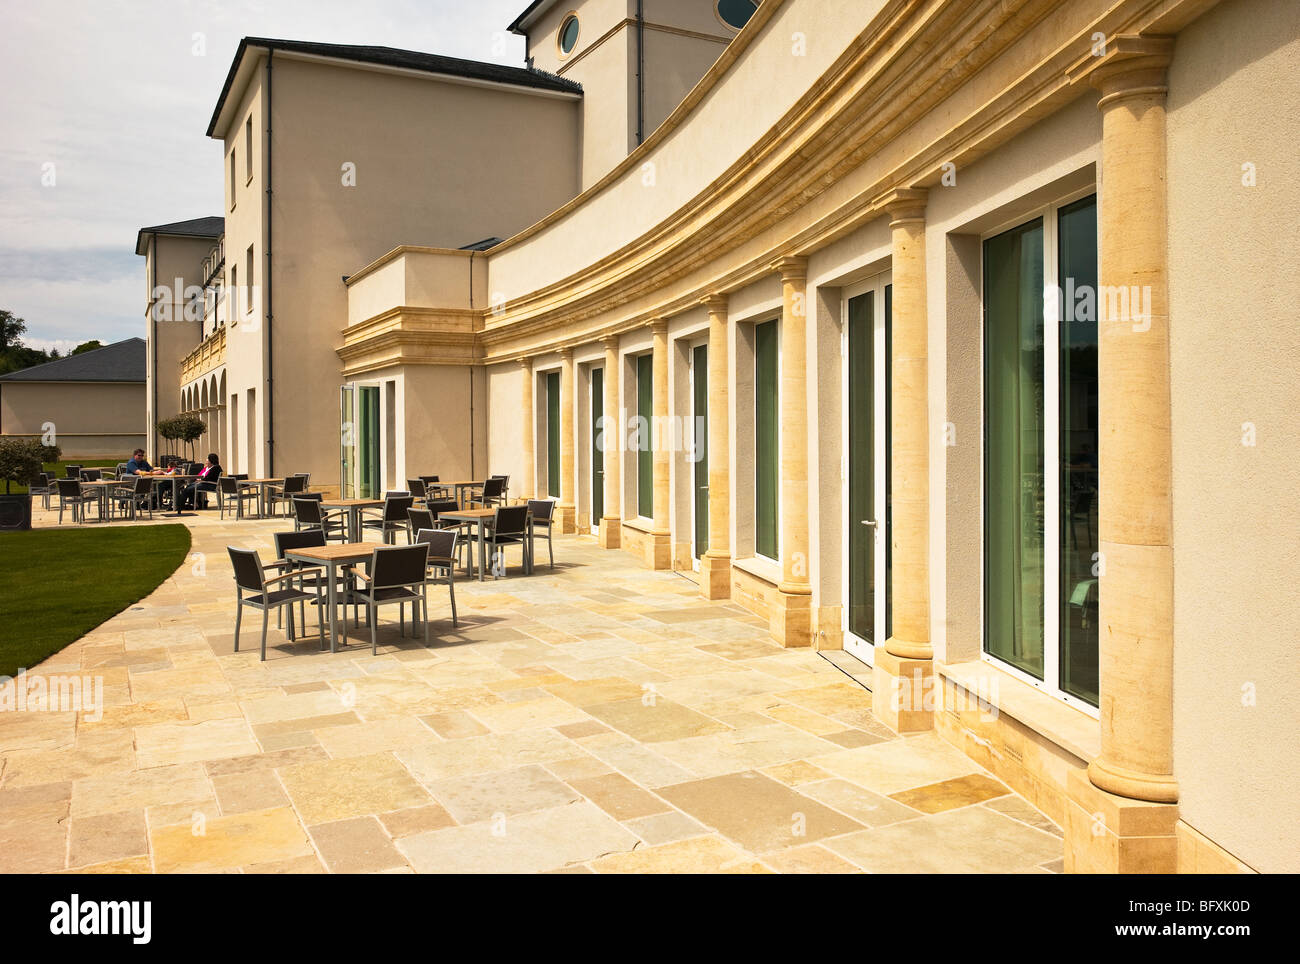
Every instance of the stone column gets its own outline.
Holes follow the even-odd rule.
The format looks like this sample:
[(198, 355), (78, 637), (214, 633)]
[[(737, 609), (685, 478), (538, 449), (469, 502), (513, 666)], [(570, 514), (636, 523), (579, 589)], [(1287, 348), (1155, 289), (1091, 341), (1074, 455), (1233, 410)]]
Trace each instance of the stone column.
[(521, 379), (521, 476), (515, 486), (519, 498), (525, 499), (534, 498), (536, 482), (535, 457), (536, 427), (534, 415), (535, 387), (532, 358), (526, 357), (520, 359)]
[(811, 646), (812, 629), (808, 503), (807, 330), (806, 257), (790, 256), (773, 263), (772, 269), (781, 275), (783, 298), (780, 344), (780, 518), (782, 577), (770, 612), (770, 633), (784, 647)]
[(703, 299), (709, 318), (707, 386), (708, 390), (708, 452), (709, 458), (708, 535), (709, 545), (700, 562), (700, 593), (707, 599), (724, 599), (730, 596), (731, 565), (730, 544), (730, 443), (729, 420), (730, 365), (728, 331), (728, 298), (724, 295), (714, 295)]
[(620, 387), (621, 364), (618, 336), (609, 336), (602, 341), (605, 352), (603, 405), (605, 422), (603, 458), (604, 472), (604, 514), (600, 521), (599, 542), (603, 548), (618, 548), (621, 544), (621, 510), (622, 492), (620, 484), (621, 461), (623, 453), (622, 443), (624, 427), (620, 412)]
[(561, 365), (560, 422), (561, 429), (560, 442), (560, 500), (556, 507), (556, 519), (560, 533), (576, 533), (574, 410), (575, 392), (575, 372), (572, 349), (567, 347), (560, 350)]
[(930, 634), (929, 578), (929, 464), (928, 337), (925, 222), (926, 190), (899, 189), (885, 199), (892, 235), (891, 267), (892, 283), (892, 379), (891, 472), (892, 636), (873, 650), (873, 710), (887, 725), (900, 732), (922, 731), (933, 726), (933, 653)]
[(1164, 37), (1117, 37), (1108, 42), (1105, 54), (1082, 62), (1076, 72), (1101, 90), (1102, 166), (1100, 179), (1099, 430), (1100, 610), (1100, 754), (1084, 773), (1072, 774), (1066, 816), (1066, 870), (1113, 872), (1169, 872), (1176, 869), (1177, 784), (1173, 772), (1173, 588), (1171, 434), (1166, 197), (1166, 74), (1174, 42)]
[(652, 323), (652, 416), (653, 506), (652, 530), (647, 549), (647, 563), (654, 569), (670, 569), (672, 565), (672, 551), (669, 519), (670, 505), (670, 474), (672, 433), (669, 428), (668, 367), (668, 324), (666, 319), (655, 319)]

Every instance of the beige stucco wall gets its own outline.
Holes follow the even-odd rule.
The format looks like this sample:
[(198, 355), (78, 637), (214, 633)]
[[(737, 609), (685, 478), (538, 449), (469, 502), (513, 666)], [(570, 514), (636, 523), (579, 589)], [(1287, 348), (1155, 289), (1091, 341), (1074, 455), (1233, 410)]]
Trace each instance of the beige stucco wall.
[(129, 458), (131, 449), (145, 443), (145, 387), (144, 383), (38, 382), (0, 382), (0, 435), (42, 437), (45, 423), (53, 423), (57, 442), (66, 458), (119, 456), (123, 460)]
[[(274, 58), (273, 105), (274, 356), (276, 472), (308, 471), (323, 484), (337, 483), (339, 345), (348, 317), (347, 290), (341, 281), (403, 242), (454, 248), (491, 236), (508, 236), (573, 197), (578, 188), (578, 99), (448, 82), (427, 77), (340, 67), (278, 55)], [(240, 393), (242, 410), (249, 388), (257, 392), (258, 431), (265, 432), (264, 336), (257, 318), (242, 315), (228, 350), (229, 393)], [(227, 215), (227, 259), (242, 265), (246, 246), (254, 243), (259, 287), (265, 247), (261, 206), (248, 204), (260, 185), (256, 174), (251, 191), (237, 184), (238, 204)], [(257, 157), (261, 158), (260, 70), (226, 138), (226, 155), (234, 148), (242, 180), (244, 117), (253, 110)], [(258, 442), (250, 471), (263, 471), (265, 446)], [(356, 186), (342, 185), (344, 163), (355, 164)], [(240, 412), (240, 450), (248, 449), (245, 420)], [(469, 266), (465, 265), (464, 295), (469, 293)], [(528, 143), (528, 153), (510, 146)], [(540, 153), (549, 163), (532, 163)]]
[[(1295, 584), (1300, 565), (1297, 403), (1300, 345), (1292, 294), (1300, 269), (1300, 173), (1295, 146), (1300, 136), (1300, 7), (1288, 0), (1237, 0), (1211, 12), (1179, 35), (1170, 75), (1168, 139), (1172, 362), (1175, 625), (1175, 775), (1179, 781), (1181, 818), (1256, 870), (1275, 872), (1300, 870), (1300, 703), (1296, 627), (1300, 620)], [(1256, 165), (1257, 186), (1242, 186), (1244, 163)], [(1242, 444), (1245, 423), (1254, 427), (1255, 445)]]

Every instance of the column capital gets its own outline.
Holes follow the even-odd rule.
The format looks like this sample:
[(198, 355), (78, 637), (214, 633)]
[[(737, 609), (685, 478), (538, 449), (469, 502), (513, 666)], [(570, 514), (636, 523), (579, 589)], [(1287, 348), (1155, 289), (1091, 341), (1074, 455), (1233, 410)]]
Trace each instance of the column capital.
[(562, 361), (568, 362), (572, 360), (573, 354), (573, 347), (568, 345), (560, 347), (557, 351)]
[(1072, 84), (1087, 82), (1101, 91), (1102, 96), (1098, 103), (1099, 109), (1124, 97), (1167, 93), (1167, 69), (1173, 55), (1174, 38), (1165, 36), (1123, 35), (1106, 39), (1104, 47), (1100, 52), (1092, 53), (1076, 62), (1066, 73)]
[(770, 269), (780, 275), (782, 282), (792, 282), (805, 281), (807, 274), (808, 258), (804, 256), (789, 255), (778, 258), (770, 264)]
[(729, 303), (729, 297), (725, 294), (712, 293), (701, 298), (700, 303), (707, 308), (709, 312), (722, 314), (727, 312)]
[(891, 217), (891, 225), (911, 221), (924, 221), (928, 195), (928, 189), (898, 188), (887, 193), (882, 200), (881, 205)]
[(533, 368), (533, 360), (531, 356), (524, 356), (518, 359), (521, 369), (527, 372), (531, 372)]
[(650, 327), (653, 335), (666, 335), (668, 327), (668, 323), (667, 319), (657, 317), (650, 320)]
[(620, 336), (616, 334), (610, 334), (601, 338), (601, 345), (605, 350), (617, 352), (620, 346), (621, 340)]

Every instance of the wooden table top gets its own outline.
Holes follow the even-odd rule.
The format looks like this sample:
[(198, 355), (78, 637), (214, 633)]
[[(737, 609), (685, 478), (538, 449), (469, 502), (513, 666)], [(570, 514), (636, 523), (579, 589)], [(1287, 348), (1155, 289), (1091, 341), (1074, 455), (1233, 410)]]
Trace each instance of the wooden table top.
[(341, 508), (362, 507), (372, 507), (381, 506), (385, 503), (383, 499), (329, 499), (322, 500), (320, 504), (325, 507)]
[(453, 480), (449, 481), (441, 481), (437, 483), (429, 483), (433, 485), (447, 487), (458, 487), (479, 485), (483, 485), (483, 480)]
[(95, 481), (84, 481), (80, 483), (83, 487), (98, 487), (127, 485), (133, 484), (131, 479), (123, 480), (113, 480), (104, 479)]
[(318, 547), (311, 547), (289, 550), (285, 552), (286, 557), (298, 558), (326, 562), (344, 562), (365, 560), (371, 558), (374, 550), (381, 547), (378, 543), (343, 543)]
[(278, 478), (255, 478), (236, 480), (241, 484), (259, 484), (282, 483), (286, 480), (282, 477)]
[(495, 516), (496, 512), (496, 508), (481, 508), (479, 509), (447, 510), (438, 513), (438, 519), (447, 518), (474, 521)]

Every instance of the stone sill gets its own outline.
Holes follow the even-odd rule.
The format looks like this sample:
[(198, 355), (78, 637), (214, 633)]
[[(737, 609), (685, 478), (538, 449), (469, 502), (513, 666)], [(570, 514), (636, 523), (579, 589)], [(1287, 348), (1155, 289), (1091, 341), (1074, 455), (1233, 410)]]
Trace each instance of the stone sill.
[(975, 660), (951, 664), (935, 662), (936, 673), (972, 693), (986, 699), (987, 694), (997, 694), (989, 701), (1000, 713), (1011, 717), (1086, 763), (1090, 762), (1100, 754), (1100, 722), (1089, 715), (1068, 705), (982, 660)]
[(780, 583), (782, 576), (781, 568), (779, 564), (770, 560), (754, 557), (733, 560), (732, 566), (775, 587)]
[(653, 535), (654, 531), (652, 520), (641, 517), (633, 519), (628, 519), (622, 520), (622, 526), (649, 535)]

